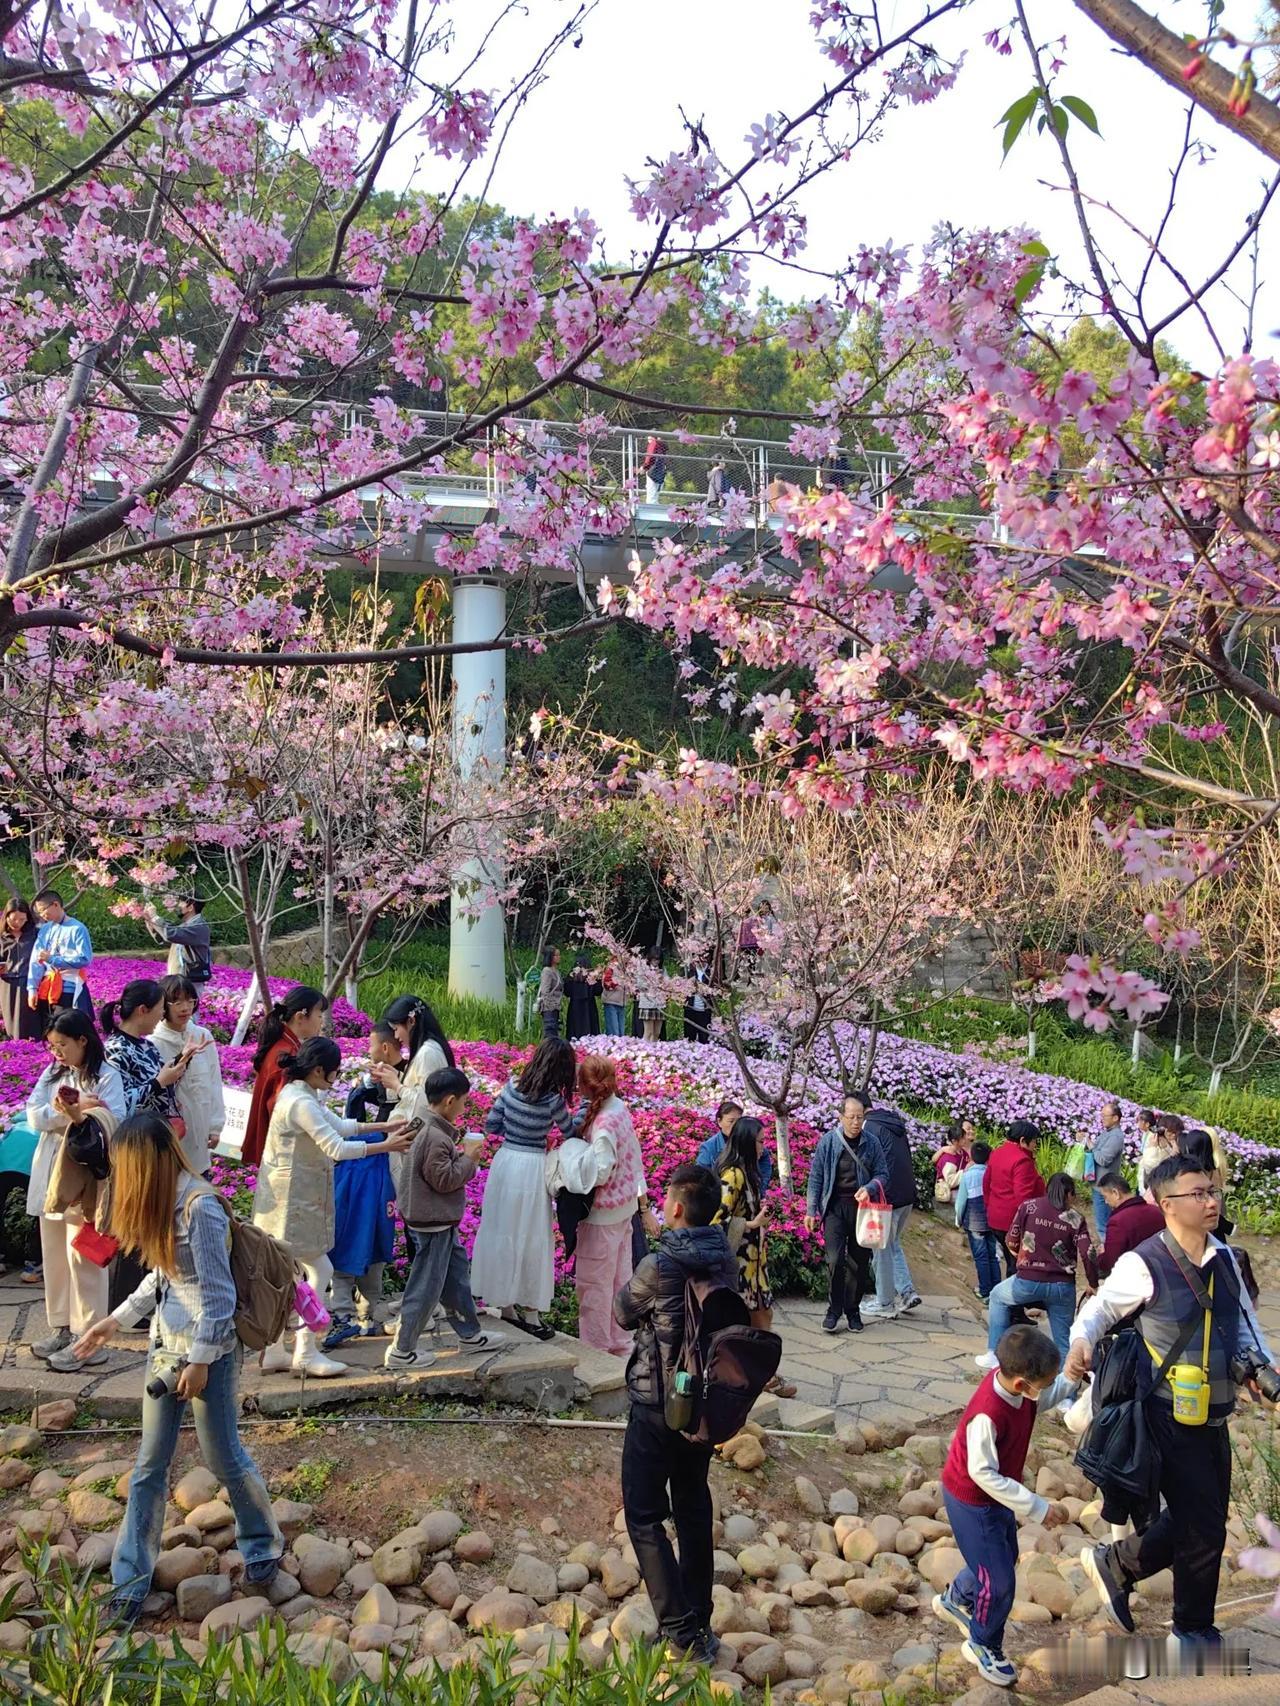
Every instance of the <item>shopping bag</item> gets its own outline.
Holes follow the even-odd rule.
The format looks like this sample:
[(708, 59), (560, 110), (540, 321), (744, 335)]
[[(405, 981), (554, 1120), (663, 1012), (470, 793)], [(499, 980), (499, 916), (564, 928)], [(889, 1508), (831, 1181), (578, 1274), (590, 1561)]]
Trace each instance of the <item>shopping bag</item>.
[(876, 1195), (866, 1202), (859, 1204), (856, 1216), (856, 1242), (861, 1247), (872, 1250), (885, 1250), (890, 1242), (893, 1212), (878, 1181), (874, 1181), (868, 1189)]
[(1063, 1170), (1073, 1180), (1079, 1181), (1084, 1179), (1088, 1153), (1084, 1143), (1075, 1143), (1068, 1147)]

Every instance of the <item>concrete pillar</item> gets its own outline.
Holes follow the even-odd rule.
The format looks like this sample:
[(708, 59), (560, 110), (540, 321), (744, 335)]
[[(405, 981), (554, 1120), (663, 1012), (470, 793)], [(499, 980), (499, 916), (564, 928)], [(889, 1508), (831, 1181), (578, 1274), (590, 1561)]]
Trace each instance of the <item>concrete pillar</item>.
[[(489, 903), (474, 919), (468, 915), (468, 893), (501, 886), (502, 848), (496, 836), (491, 850), (465, 864), (455, 876), (451, 915), (449, 991), (500, 1003), (506, 999), (504, 914), (501, 905)], [(506, 651), (496, 650), (455, 654), (453, 660), (455, 757), (465, 778), (481, 765), (500, 776), (505, 764)], [(453, 583), (453, 642), (466, 643), (498, 637), (505, 630), (506, 596), (504, 583), (481, 576), (462, 576)]]

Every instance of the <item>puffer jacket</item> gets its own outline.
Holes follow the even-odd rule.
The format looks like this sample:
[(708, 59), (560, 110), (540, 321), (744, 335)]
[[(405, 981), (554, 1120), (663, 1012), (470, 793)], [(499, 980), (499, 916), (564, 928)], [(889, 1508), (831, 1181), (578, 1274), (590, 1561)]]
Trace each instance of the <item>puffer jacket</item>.
[(668, 1228), (661, 1234), (657, 1251), (644, 1258), (614, 1299), (614, 1318), (627, 1331), (635, 1330), (635, 1345), (626, 1370), (628, 1393), (633, 1403), (659, 1408), (684, 1346), (685, 1285), (690, 1278), (706, 1278), (737, 1291), (738, 1267), (722, 1225), (695, 1227)]

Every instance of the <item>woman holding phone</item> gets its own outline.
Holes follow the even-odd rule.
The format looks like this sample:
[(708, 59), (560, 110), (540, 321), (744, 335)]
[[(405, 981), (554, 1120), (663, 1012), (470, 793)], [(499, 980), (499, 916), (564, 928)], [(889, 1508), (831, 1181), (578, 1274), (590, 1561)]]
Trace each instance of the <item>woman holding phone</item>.
[(162, 980), (163, 1019), (150, 1038), (165, 1064), (185, 1063), (184, 1073), (176, 1085), (177, 1111), (184, 1127), (181, 1137), (182, 1152), (195, 1173), (203, 1176), (209, 1172), (212, 1149), (217, 1146), (225, 1119), (222, 1075), (217, 1047), (211, 1032), (194, 1021), (200, 999), (195, 983), (183, 975), (171, 975)]
[[(48, 1333), (31, 1343), (31, 1351), (57, 1372), (76, 1373), (83, 1364), (70, 1356), (71, 1342), (108, 1310), (108, 1272), (76, 1251), (74, 1240), (87, 1221), (81, 1206), (58, 1207), (56, 1179), (68, 1130), (90, 1114), (102, 1113), (102, 1124), (113, 1126), (126, 1115), (125, 1091), (119, 1072), (106, 1060), (103, 1044), (90, 1017), (73, 1008), (56, 1014), (45, 1037), (52, 1060), (35, 1085), (27, 1110), (28, 1125), (39, 1134), (28, 1190), (27, 1213), (39, 1218)], [(89, 1360), (97, 1363), (106, 1359), (102, 1349)]]

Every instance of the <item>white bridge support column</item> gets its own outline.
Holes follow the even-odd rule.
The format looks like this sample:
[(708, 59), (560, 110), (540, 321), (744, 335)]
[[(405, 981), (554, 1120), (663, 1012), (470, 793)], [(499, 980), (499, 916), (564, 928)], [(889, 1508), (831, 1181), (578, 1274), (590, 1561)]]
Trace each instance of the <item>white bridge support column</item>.
[[(496, 835), (491, 850), (465, 863), (455, 876), (451, 915), (449, 986), (451, 993), (502, 1003), (506, 1000), (505, 923), (501, 904), (481, 903), (478, 916), (471, 916), (477, 899), (486, 890), (499, 890), (502, 882), (502, 848)], [(505, 766), (506, 722), (506, 652), (502, 649), (454, 654), (453, 660), (455, 757), (464, 778), (480, 766), (499, 777)], [(455, 578), (453, 586), (453, 642), (466, 644), (502, 635), (507, 614), (505, 585), (480, 575)]]

